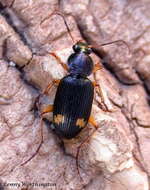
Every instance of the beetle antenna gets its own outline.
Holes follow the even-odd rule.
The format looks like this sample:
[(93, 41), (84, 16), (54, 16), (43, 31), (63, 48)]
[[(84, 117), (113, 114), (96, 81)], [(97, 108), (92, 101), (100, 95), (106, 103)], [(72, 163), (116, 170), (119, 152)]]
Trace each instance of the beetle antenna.
[(94, 45), (88, 46), (94, 49), (98, 49), (100, 45), (101, 46), (104, 46), (116, 43), (121, 43), (125, 44), (125, 45), (128, 49), (129, 55), (131, 52), (131, 51), (128, 43), (123, 40), (114, 40), (116, 41), (106, 42), (108, 43), (103, 43), (99, 45), (95, 46), (96, 45), (92, 46)]
[(72, 39), (74, 45), (75, 41), (71, 33), (71, 31), (68, 25), (64, 15), (63, 13), (54, 11), (51, 15), (50, 13), (50, 16), (54, 15), (58, 15), (62, 17), (65, 25), (69, 34), (71, 39)]
[(79, 158), (79, 154), (82, 146), (87, 142), (88, 142), (91, 137), (95, 132), (97, 129), (93, 131), (90, 135), (86, 137), (82, 143), (78, 146), (76, 155), (75, 159), (76, 157), (76, 165), (78, 174), (82, 182), (83, 181), (84, 181), (80, 174), (79, 165), (79, 160), (78, 162)]

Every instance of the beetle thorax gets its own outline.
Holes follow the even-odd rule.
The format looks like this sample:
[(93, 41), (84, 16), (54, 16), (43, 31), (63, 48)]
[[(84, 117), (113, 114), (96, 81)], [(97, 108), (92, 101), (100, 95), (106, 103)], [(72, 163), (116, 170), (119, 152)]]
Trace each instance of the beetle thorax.
[(81, 51), (82, 52), (76, 53), (72, 53), (74, 54), (70, 55), (69, 60), (68, 58), (69, 72), (72, 74), (76, 74), (74, 75), (78, 74), (82, 76), (86, 76), (85, 77), (90, 75), (92, 73), (93, 67), (93, 62), (90, 56)]

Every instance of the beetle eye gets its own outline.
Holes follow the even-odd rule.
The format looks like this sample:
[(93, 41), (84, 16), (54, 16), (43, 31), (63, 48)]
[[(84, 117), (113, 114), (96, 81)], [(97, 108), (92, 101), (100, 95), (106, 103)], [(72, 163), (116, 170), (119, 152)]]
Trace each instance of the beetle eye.
[(80, 50), (80, 46), (76, 44), (74, 46), (73, 44), (73, 49), (75, 52), (79, 52)]
[(87, 52), (88, 54), (92, 53), (92, 49), (91, 48), (87, 48)]

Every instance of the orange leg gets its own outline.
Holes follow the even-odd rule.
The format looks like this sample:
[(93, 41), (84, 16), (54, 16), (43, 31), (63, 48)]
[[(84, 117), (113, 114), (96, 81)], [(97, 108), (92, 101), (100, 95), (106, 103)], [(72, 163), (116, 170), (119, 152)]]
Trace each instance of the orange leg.
[(103, 93), (101, 88), (98, 84), (98, 89), (97, 87), (96, 91), (101, 98), (101, 103), (100, 101), (101, 109), (104, 110), (102, 111), (109, 112), (109, 109), (108, 109), (106, 104), (105, 103)]
[(40, 101), (40, 97), (45, 94), (49, 94), (48, 93), (53, 86), (55, 85), (59, 85), (60, 80), (56, 79), (58, 80), (54, 80), (50, 83), (48, 85), (44, 91), (36, 97), (36, 99), (33, 107), (39, 108)]
[(105, 103), (103, 93), (101, 88), (99, 84), (98, 85), (95, 81), (91, 82), (93, 83), (94, 87), (99, 87), (95, 89), (97, 90), (96, 91), (101, 98), (101, 104), (100, 102), (101, 106), (101, 109), (106, 112), (109, 112), (109, 109), (108, 109), (106, 104)]
[(94, 65), (93, 73), (97, 72), (97, 71), (102, 69), (103, 68), (102, 64), (101, 66), (99, 62)]
[(47, 106), (46, 106), (43, 110), (41, 114), (42, 115), (46, 113), (52, 112), (53, 110), (53, 105), (49, 105)]
[(88, 122), (92, 125), (90, 126), (94, 126), (96, 130), (98, 128), (97, 124), (93, 116), (90, 116), (90, 117)]
[[(94, 87), (99, 87), (95, 89), (97, 90), (96, 91), (101, 98), (101, 104), (100, 102), (101, 106), (101, 109), (106, 112), (109, 112), (109, 109), (108, 109), (106, 104), (105, 103), (103, 93), (101, 88), (99, 84), (98, 84), (94, 81), (93, 83)], [(93, 73), (95, 74), (96, 72), (97, 71), (102, 69), (103, 68), (102, 65), (101, 65), (98, 63), (96, 63), (94, 67)]]
[(54, 80), (50, 83), (48, 85), (42, 94), (48, 94), (48, 93), (53, 86), (55, 85), (59, 85), (60, 80), (59, 79), (55, 79), (57, 80)]
[(90, 116), (89, 121), (88, 122), (96, 129), (88, 136), (87, 137), (79, 146), (77, 150), (76, 157), (76, 163), (78, 174), (79, 175), (81, 180), (83, 181), (83, 179), (80, 174), (79, 167), (78, 159), (80, 150), (83, 144), (87, 142), (95, 132), (98, 128), (97, 124), (93, 116)]
[[(32, 159), (36, 156), (40, 149), (43, 143), (43, 130), (42, 119), (42, 115), (46, 113), (54, 111), (53, 110), (53, 105), (47, 105), (49, 106), (45, 107), (40, 115), (41, 116), (40, 123), (40, 128), (41, 140), (39, 146), (38, 145), (37, 149), (33, 155), (27, 160), (20, 165), (22, 166), (26, 164)], [(38, 108), (39, 106), (39, 100), (41, 95), (44, 94), (48, 93), (48, 92), (55, 83), (57, 83), (58, 85), (59, 81), (57, 80), (55, 80), (47, 86), (46, 90), (44, 90), (44, 92), (37, 97), (35, 101), (35, 104)]]
[(26, 164), (32, 159), (34, 158), (39, 151), (43, 143), (43, 131), (42, 127), (43, 129), (42, 122), (42, 117), (40, 120), (40, 126), (41, 140), (39, 146), (38, 145), (37, 149), (33, 155), (28, 159), (21, 164), (21, 166), (22, 166)]
[(56, 58), (56, 59), (59, 63), (60, 64), (61, 64), (63, 68), (67, 71), (68, 71), (68, 68), (66, 64), (61, 61), (60, 57), (55, 54), (54, 52), (53, 52), (48, 53)]
[[(41, 140), (39, 146), (38, 146), (36, 151), (35, 152), (31, 157), (21, 164), (21, 166), (25, 165), (26, 164), (32, 159), (36, 156), (40, 149), (43, 143), (43, 128), (42, 121), (42, 117), (41, 117), (40, 122), (40, 126)], [(43, 116), (42, 115), (46, 113), (54, 111), (53, 110), (53, 105), (48, 105), (48, 106), (44, 108), (42, 113), (39, 115)]]

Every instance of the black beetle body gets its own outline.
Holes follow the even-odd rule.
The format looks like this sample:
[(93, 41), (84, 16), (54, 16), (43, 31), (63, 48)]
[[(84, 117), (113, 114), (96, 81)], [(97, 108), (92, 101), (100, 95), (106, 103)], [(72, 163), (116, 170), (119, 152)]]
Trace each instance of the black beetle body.
[(69, 70), (70, 74), (61, 79), (56, 94), (54, 102), (53, 119), (53, 123), (55, 130), (56, 133), (60, 136), (64, 138), (70, 139), (76, 136), (87, 124), (90, 116), (92, 105), (94, 92), (94, 88), (93, 83), (86, 77), (91, 74), (93, 69), (93, 62), (91, 58), (88, 54), (91, 53), (90, 49), (85, 43), (79, 42), (73, 47), (75, 53), (70, 56), (68, 60)]

